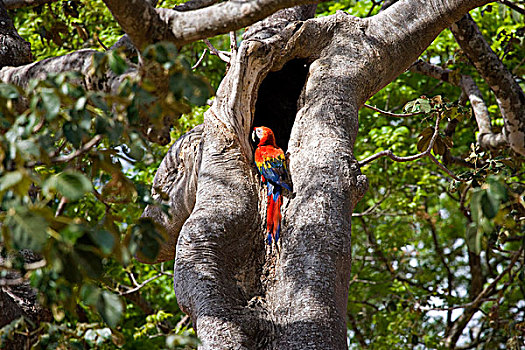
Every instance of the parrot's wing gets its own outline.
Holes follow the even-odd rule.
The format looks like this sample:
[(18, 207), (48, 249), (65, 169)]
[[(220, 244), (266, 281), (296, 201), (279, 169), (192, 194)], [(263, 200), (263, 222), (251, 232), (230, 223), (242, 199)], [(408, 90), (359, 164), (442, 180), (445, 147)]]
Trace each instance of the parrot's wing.
[(270, 157), (266, 158), (262, 165), (260, 169), (261, 175), (268, 181), (274, 184), (285, 188), (291, 190), (289, 186), (285, 182), (288, 176), (284, 154), (280, 154), (276, 157)]

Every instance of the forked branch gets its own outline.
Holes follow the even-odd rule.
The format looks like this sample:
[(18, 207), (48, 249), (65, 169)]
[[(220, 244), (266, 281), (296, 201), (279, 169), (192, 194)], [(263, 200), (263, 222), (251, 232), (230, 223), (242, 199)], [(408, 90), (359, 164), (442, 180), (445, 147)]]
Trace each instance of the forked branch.
[(458, 177), (446, 167), (441, 163), (432, 155), (431, 151), (438, 136), (439, 132), (439, 124), (441, 119), (441, 115), (438, 115), (434, 129), (434, 133), (426, 150), (418, 154), (410, 156), (404, 157), (398, 156), (394, 154), (391, 150), (384, 150), (373, 155), (359, 162), (359, 166), (363, 166), (373, 161), (382, 157), (386, 156), (397, 162), (404, 162), (413, 161), (424, 157), (428, 157), (437, 165), (451, 177), (455, 180), (463, 182), (466, 181)]
[(419, 60), (413, 64), (409, 70), (438, 79), (456, 86), (461, 87), (471, 104), (478, 127), (479, 132), (478, 141), (482, 148), (493, 149), (501, 148), (508, 145), (506, 138), (502, 133), (494, 133), (492, 130), (489, 111), (483, 99), (481, 92), (472, 78), (466, 75), (454, 76), (454, 72), (433, 64)]
[(519, 251), (515, 253), (510, 263), (488, 286), (481, 291), (471, 304), (467, 307), (462, 315), (455, 320), (453, 325), (447, 334), (444, 340), (444, 344), (446, 348), (454, 348), (464, 329), (472, 317), (486, 300), (488, 296), (492, 295), (499, 282), (505, 275), (509, 274), (520, 257), (522, 256), (524, 248), (522, 247)]

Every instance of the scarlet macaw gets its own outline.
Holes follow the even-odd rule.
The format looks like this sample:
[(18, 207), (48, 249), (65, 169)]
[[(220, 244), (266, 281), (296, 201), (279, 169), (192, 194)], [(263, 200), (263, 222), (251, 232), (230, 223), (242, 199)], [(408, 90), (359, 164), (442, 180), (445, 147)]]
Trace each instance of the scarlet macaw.
[(253, 141), (257, 137), (259, 140), (255, 154), (255, 162), (261, 176), (261, 180), (267, 187), (267, 241), (270, 246), (273, 241), (278, 242), (281, 227), (281, 213), (280, 209), (282, 204), (282, 187), (291, 191), (289, 185), (284, 182), (287, 178), (286, 160), (283, 150), (276, 145), (275, 138), (273, 131), (269, 128), (262, 126), (254, 128), (252, 135)]

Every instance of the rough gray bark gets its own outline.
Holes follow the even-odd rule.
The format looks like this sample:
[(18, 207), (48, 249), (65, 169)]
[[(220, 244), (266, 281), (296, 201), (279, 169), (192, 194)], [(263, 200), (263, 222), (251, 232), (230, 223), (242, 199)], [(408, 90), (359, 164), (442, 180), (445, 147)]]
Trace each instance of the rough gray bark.
[[(32, 288), (29, 282), (21, 276), (19, 272), (9, 271), (4, 270), (0, 283), (0, 328), (22, 317), (25, 319), (32, 329), (37, 328), (40, 322), (49, 322), (52, 318), (50, 310), (42, 308), (37, 301), (38, 296), (36, 290)], [(36, 332), (31, 339), (22, 334), (17, 334), (11, 339), (6, 339), (1, 349), (12, 350), (24, 349), (28, 343), (34, 342), (38, 335)], [(41, 260), (41, 258), (31, 251), (23, 249), (20, 253), (27, 265)], [(6, 259), (0, 258), (0, 264), (6, 266)]]
[(453, 71), (422, 61), (417, 61), (410, 69), (411, 71), (427, 75), (451, 84), (461, 87), (464, 94), (470, 101), (479, 131), (478, 142), (483, 148), (492, 149), (496, 149), (504, 147), (508, 145), (506, 137), (501, 133), (494, 133), (492, 130), (489, 111), (483, 99), (481, 92), (472, 77), (465, 75), (460, 76), (459, 79), (453, 79)]
[[(166, 241), (162, 246), (155, 262), (161, 262), (175, 259), (175, 248), (182, 226), (192, 211), (195, 203), (197, 179), (197, 170), (199, 169), (202, 150), (202, 140), (203, 126), (199, 125), (176, 141), (170, 148), (158, 169), (152, 185), (152, 195), (154, 199), (161, 203), (169, 205), (169, 215), (157, 206), (148, 206), (142, 216), (152, 218), (166, 230)], [(142, 257), (138, 256), (139, 260), (146, 260)]]
[[(525, 155), (525, 94), (512, 75), (491, 48), (482, 35), (478, 27), (468, 14), (459, 21), (450, 27), (457, 41), (462, 49), (481, 75), (491, 88), (494, 93), (504, 120), (504, 134), (511, 148), (518, 154)], [(484, 135), (480, 135), (480, 141), (483, 141)]]
[(155, 9), (144, 0), (103, 0), (111, 12), (135, 45), (136, 47), (141, 48), (148, 43), (165, 40), (174, 42), (178, 47), (198, 40), (203, 39), (244, 27), (264, 18), (279, 10), (292, 6), (318, 2), (314, 0), (261, 0), (239, 1), (228, 1), (202, 8), (182, 12), (168, 9)]
[[(437, 2), (401, 1), (372, 19), (359, 19), (340, 13), (331, 17), (288, 23), (282, 13), (262, 23), (257, 30), (249, 30), (218, 92), (216, 102), (205, 116), (202, 146), (202, 158), (198, 172), (196, 199), (193, 211), (182, 227), (176, 249), (175, 288), (180, 306), (191, 315), (202, 342), (202, 349), (242, 348), (293, 349), (346, 349), (346, 302), (349, 284), (351, 235), (350, 218), (353, 206), (366, 190), (366, 178), (362, 176), (352, 151), (357, 131), (357, 110), (368, 98), (406, 69), (430, 43), (440, 31), (457, 20), (472, 7), (484, 3), (459, 1)], [(306, 79), (289, 139), (290, 171), (295, 193), (288, 195), (283, 206), (282, 248), (279, 255), (264, 246), (264, 230), (261, 226), (264, 216), (263, 196), (260, 192), (252, 163), (252, 151), (248, 143), (248, 134), (255, 118), (257, 123), (271, 121), (279, 116), (260, 116), (253, 110), (258, 86), (270, 71), (277, 71), (297, 59), (305, 59), (309, 67)]]
[(0, 69), (5, 66), (17, 66), (29, 63), (32, 61), (31, 48), (30, 44), (20, 37), (14, 26), (12, 21), (8, 15), (5, 5), (2, 0), (0, 0)]

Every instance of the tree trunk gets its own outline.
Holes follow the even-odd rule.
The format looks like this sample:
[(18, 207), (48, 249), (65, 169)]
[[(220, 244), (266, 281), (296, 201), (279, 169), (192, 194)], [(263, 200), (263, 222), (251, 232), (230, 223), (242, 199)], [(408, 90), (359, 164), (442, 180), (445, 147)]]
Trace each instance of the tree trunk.
[[(351, 263), (351, 215), (353, 207), (367, 189), (366, 177), (361, 173), (353, 152), (358, 126), (358, 110), (367, 99), (405, 70), (431, 42), (440, 31), (461, 17), (467, 10), (488, 1), (432, 1), (432, 5), (414, 1), (401, 1), (374, 17), (366, 19), (355, 18), (342, 12), (330, 17), (305, 20), (312, 13), (305, 7), (280, 12), (248, 29), (243, 41), (231, 60), (228, 72), (220, 87), (214, 104), (205, 115), (200, 150), (191, 161), (184, 155), (173, 157), (173, 150), (161, 167), (163, 174), (156, 179), (157, 184), (170, 173), (169, 160), (173, 172), (180, 171), (181, 164), (190, 164), (187, 171), (196, 173), (196, 179), (170, 184), (178, 196), (169, 198), (173, 209), (182, 198), (195, 204), (192, 208), (184, 207), (189, 216), (178, 225), (170, 222), (171, 227), (182, 227), (179, 234), (177, 229), (168, 229), (173, 243), (177, 237), (175, 276), (175, 289), (179, 304), (191, 317), (202, 342), (200, 349), (347, 349), (346, 310)], [(280, 252), (265, 245), (265, 194), (255, 170), (249, 136), (251, 128), (261, 125), (269, 126), (276, 132), (278, 144), (290, 153), (289, 162), (293, 193), (285, 193)], [(182, 141), (179, 147), (188, 147), (190, 141)]]

